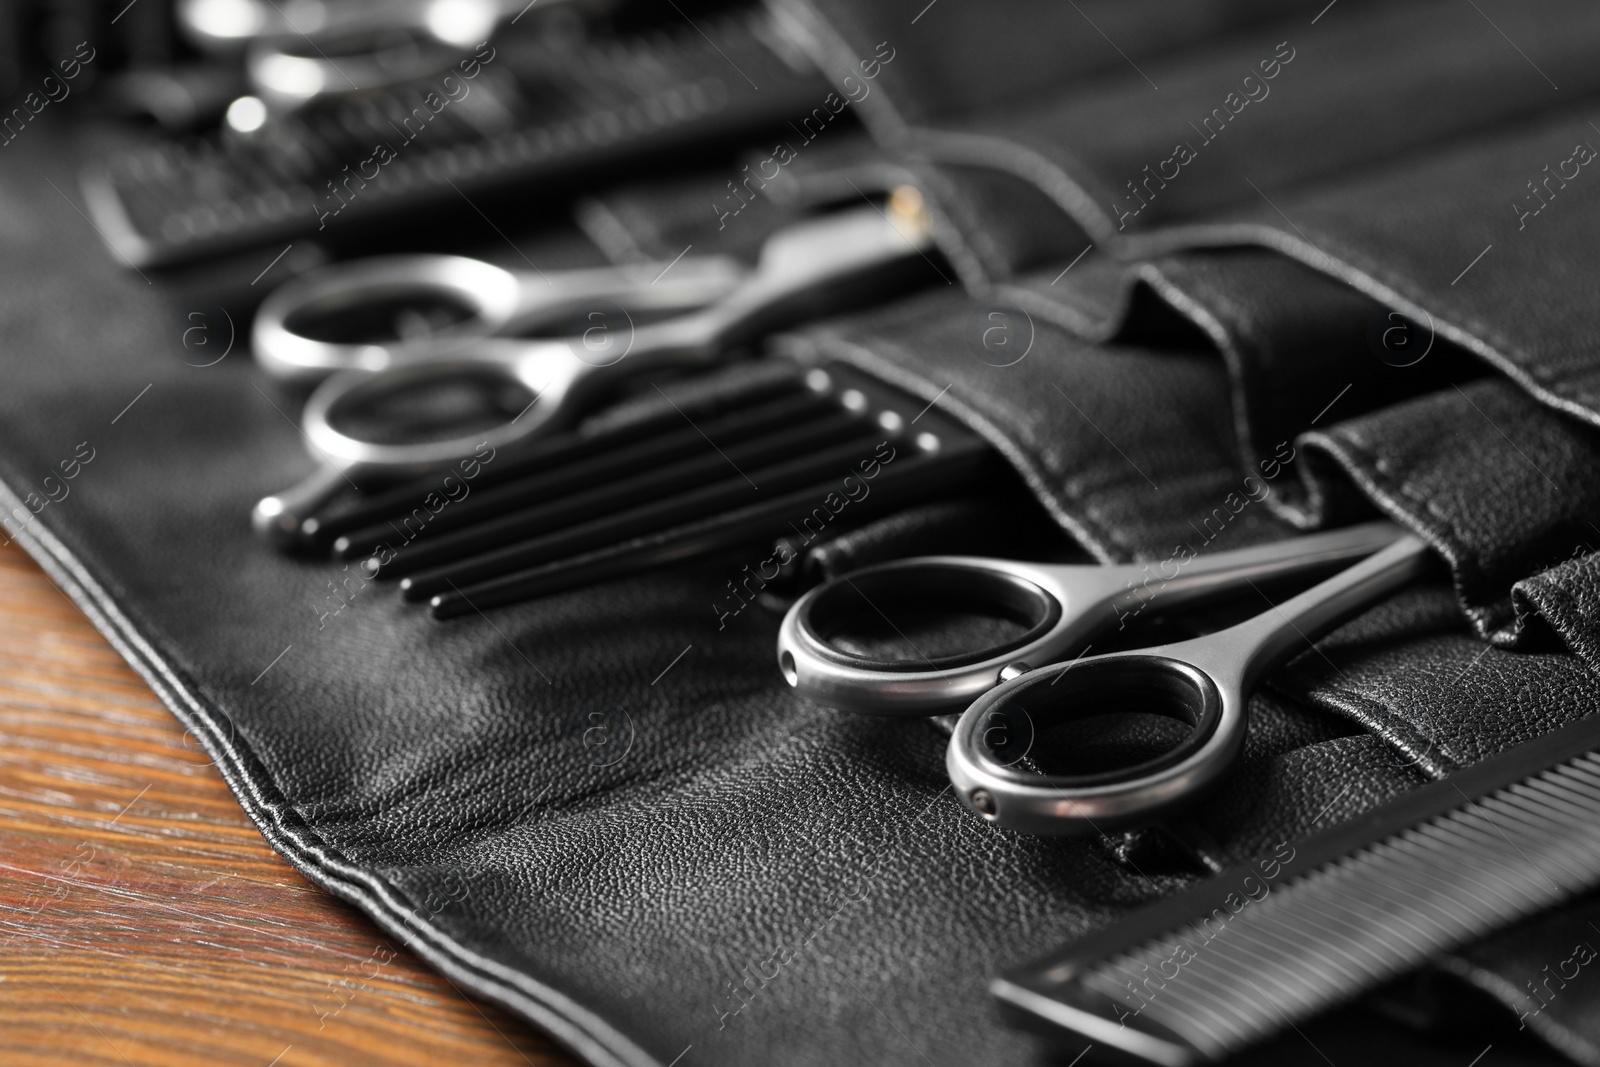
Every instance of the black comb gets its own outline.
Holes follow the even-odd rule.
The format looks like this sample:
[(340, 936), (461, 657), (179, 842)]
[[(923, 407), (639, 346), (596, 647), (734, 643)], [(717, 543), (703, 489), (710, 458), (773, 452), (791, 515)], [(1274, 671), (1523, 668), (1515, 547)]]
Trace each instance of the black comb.
[[(724, 416), (758, 413), (770, 419), (787, 415), (780, 405), (791, 404), (805, 410), (838, 403), (809, 388), (792, 364), (749, 363), (735, 364), (717, 376), (716, 388), (677, 396), (672, 405), (637, 415), (614, 412), (580, 431), (554, 434), (485, 465), (472, 483), (474, 492), (496, 492), (499, 486), (514, 494), (541, 483), (552, 495), (595, 483), (625, 471), (635, 473), (684, 454), (686, 449), (705, 448), (706, 439), (694, 426), (719, 425)], [(363, 554), (388, 538), (388, 524), (415, 511), (429, 494), (441, 490), (441, 474), (429, 474), (385, 490), (344, 499), (301, 525), (294, 549), (320, 555), (331, 549), (344, 558)], [(438, 513), (439, 530), (450, 528), (449, 510)], [(428, 536), (436, 528), (431, 518), (419, 535)], [(498, 513), (491, 507), (484, 507), (484, 514)], [(471, 496), (475, 510), (481, 497)]]
[(976, 485), (992, 454), (981, 439), (933, 407), (840, 364), (806, 371), (787, 363), (730, 366), (734, 381), (615, 427), (548, 438), (521, 455), (485, 465), (465, 498), (429, 510), (422, 502), (431, 495), (438, 505), (440, 474), (348, 503), (304, 524), (300, 549), (367, 561), (366, 573), (399, 581), (407, 600), (430, 602), (434, 616), (445, 618), (554, 592), (777, 535), (805, 540), (808, 531), (826, 526), (829, 536), (910, 504), (960, 493)]
[(1028, 966), (1004, 973), (990, 987), (1013, 1022), (1091, 1043), (1097, 1051), (1167, 1067), (1215, 1062), (1421, 965), (1430, 957), (1475, 940), (1600, 884), (1600, 716), (1591, 716), (1479, 763), (1343, 824), (1147, 907)]

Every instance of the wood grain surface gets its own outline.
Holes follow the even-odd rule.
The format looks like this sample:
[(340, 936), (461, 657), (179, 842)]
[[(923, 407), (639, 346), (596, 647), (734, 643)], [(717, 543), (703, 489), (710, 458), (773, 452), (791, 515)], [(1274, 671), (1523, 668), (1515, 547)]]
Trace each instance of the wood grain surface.
[(273, 852), (243, 813), (201, 749), (82, 615), (18, 547), (0, 547), (0, 1064), (229, 1065), (292, 1067), (344, 1064), (576, 1064), (540, 1033), (489, 1005), (470, 1000), (351, 908), (312, 885)]

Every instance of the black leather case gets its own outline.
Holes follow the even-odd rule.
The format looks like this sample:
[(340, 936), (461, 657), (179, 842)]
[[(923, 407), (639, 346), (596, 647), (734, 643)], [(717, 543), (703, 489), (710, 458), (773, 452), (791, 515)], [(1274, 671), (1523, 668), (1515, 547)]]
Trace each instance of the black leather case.
[[(1119, 41), (1136, 73), (1105, 57), (963, 103), (934, 92), (950, 55), (976, 31), (941, 29), (921, 60), (908, 42), (876, 81), (882, 181), (914, 173), (931, 199), (953, 267), (950, 285), (873, 312), (800, 330), (772, 346), (796, 360), (845, 360), (946, 409), (989, 439), (1062, 533), (1099, 560), (1163, 559), (1177, 547), (1238, 547), (1383, 512), (1413, 527), (1441, 551), (1440, 575), (1354, 621), (1275, 675), (1255, 700), (1243, 764), (1182, 827), (1109, 841), (1040, 840), (989, 828), (949, 796), (939, 724), (854, 718), (797, 700), (771, 664), (777, 616), (750, 610), (719, 632), (711, 602), (747, 559), (736, 552), (442, 625), (336, 567), (276, 557), (249, 538), (250, 504), (310, 470), (287, 399), (269, 389), (240, 351), (208, 367), (184, 362), (168, 309), (139, 277), (118, 271), (46, 178), (67, 170), (67, 148), (45, 137), (0, 179), (16, 225), (0, 298), (9, 387), (0, 392), (0, 479), (9, 528), (191, 727), (272, 844), (316, 881), (357, 904), (455, 980), (543, 1025), (597, 1064), (1019, 1062), (1037, 1046), (1000, 1025), (984, 993), (990, 975), (1233, 859), (1329, 823), (1600, 706), (1593, 368), (1592, 239), (1600, 217), (1574, 189), (1526, 221), (1503, 205), (1506, 176), (1574, 134), (1532, 69), (1464, 17), (1426, 3), (1393, 9), (1345, 1), (1298, 35), (1269, 98), (1241, 111), (1232, 162), (1265, 196), (1192, 172), (1122, 237), (1104, 203), (1127, 162), (1155, 162), (1161, 123), (1269, 55), (1284, 37), (1261, 4), (1209, 5), (1193, 24), (1151, 4), (1149, 42)], [(1589, 9), (1561, 6), (1546, 30), (1493, 4), (1493, 17), (1553, 76), (1581, 88)], [(877, 11), (784, 10), (830, 48), (878, 42)], [(1449, 965), (1490, 993), (1518, 986), (1523, 957), (1489, 942)], [(600, 224), (677, 243), (669, 210), (612, 199)], [(933, 150), (981, 134), (1026, 147), (1044, 165), (1009, 168)], [(1596, 1013), (1575, 993), (1541, 1016), (1551, 1035), (1579, 1034)], [(1480, 56), (1476, 75), (1453, 81), (1411, 20), (1427, 16), (1443, 50)], [(1427, 97), (1371, 128), (1335, 121), (1340, 94), (1360, 113)], [(547, 268), (601, 257), (571, 243), (523, 246)], [(617, 726), (603, 760), (582, 742), (593, 712)], [(1102, 32), (1123, 38), (1111, 5), (1083, 4)], [(1362, 39), (1399, 51), (1360, 54), (1360, 85), (1345, 74)], [(1134, 98), (1189, 85), (1167, 112)], [(1000, 35), (985, 70), (1023, 46)], [(941, 3), (904, 33), (932, 29)]]

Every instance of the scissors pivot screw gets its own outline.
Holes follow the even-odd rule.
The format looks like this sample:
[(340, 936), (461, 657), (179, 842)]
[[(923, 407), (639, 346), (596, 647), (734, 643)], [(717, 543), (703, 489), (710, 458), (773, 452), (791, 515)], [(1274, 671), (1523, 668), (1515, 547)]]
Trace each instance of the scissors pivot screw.
[(971, 806), (985, 819), (992, 820), (997, 817), (997, 808), (993, 795), (986, 789), (976, 789), (970, 795)]
[(1009, 681), (1033, 670), (1031, 665), (1023, 661), (1015, 661), (1002, 667), (998, 673), (998, 682), (1003, 683)]

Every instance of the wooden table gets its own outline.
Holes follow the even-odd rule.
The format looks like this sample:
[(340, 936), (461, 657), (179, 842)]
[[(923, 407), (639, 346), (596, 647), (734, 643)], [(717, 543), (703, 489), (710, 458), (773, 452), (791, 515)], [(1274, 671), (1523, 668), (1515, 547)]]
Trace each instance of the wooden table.
[(539, 1033), (496, 1008), (468, 998), (393, 942), (356, 910), (313, 886), (267, 846), (199, 747), (75, 607), (15, 544), (0, 549), (0, 1062), (12, 1067), (62, 1064), (152, 1065), (479, 1064), (569, 1065), (576, 1063)]

